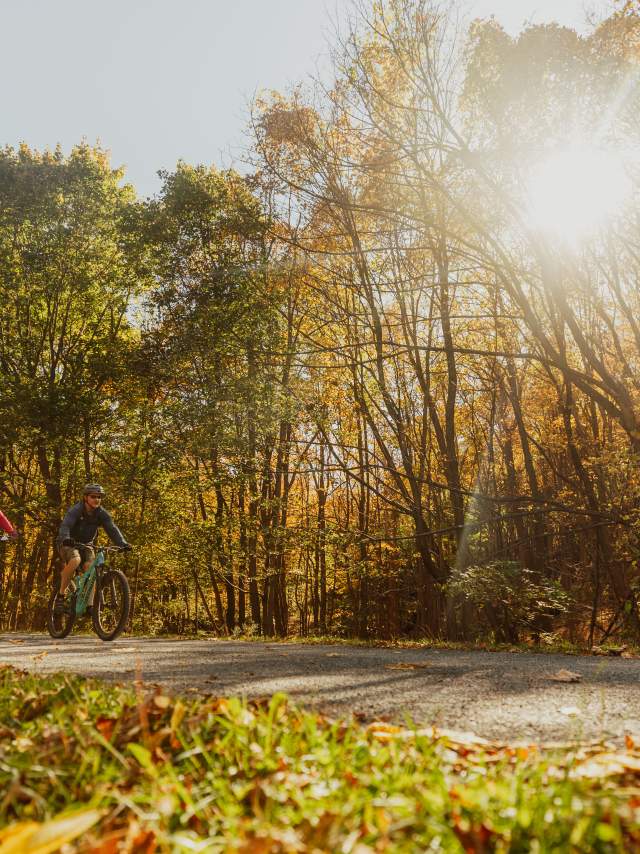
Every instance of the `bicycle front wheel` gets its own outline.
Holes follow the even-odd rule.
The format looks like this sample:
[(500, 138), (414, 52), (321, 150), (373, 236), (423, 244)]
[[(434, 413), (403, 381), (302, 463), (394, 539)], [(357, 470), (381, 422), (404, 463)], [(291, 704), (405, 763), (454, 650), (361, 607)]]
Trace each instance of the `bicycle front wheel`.
[(114, 640), (123, 630), (129, 618), (130, 606), (130, 594), (128, 582), (126, 576), (120, 570), (108, 570), (102, 574), (95, 593), (92, 614), (93, 627), (98, 637), (105, 641)]
[(64, 608), (60, 607), (59, 600), (65, 601), (56, 588), (52, 593), (49, 600), (47, 610), (47, 628), (52, 638), (61, 639), (67, 637), (71, 631), (75, 621), (75, 596), (70, 596), (68, 601), (65, 603)]

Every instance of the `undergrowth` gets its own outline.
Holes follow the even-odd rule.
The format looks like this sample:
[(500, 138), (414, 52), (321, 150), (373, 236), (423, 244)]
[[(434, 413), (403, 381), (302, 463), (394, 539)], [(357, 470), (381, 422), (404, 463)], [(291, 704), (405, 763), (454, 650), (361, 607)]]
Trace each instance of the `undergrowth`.
[[(70, 675), (37, 676), (3, 666), (0, 675), (0, 798), (0, 851), (43, 851), (34, 840), (23, 848), (9, 847), (20, 834), (42, 833), (42, 822), (51, 834), (64, 827), (66, 851), (143, 854), (158, 852), (343, 852), (347, 854), (430, 851), (461, 852), (602, 852), (640, 849), (640, 753), (628, 738), (624, 750), (598, 745), (557, 750), (502, 746), (443, 732), (398, 727), (381, 721), (364, 727), (356, 722), (333, 721), (294, 707), (282, 694), (264, 702), (247, 703), (235, 698), (186, 699), (101, 683)], [(51, 821), (69, 813), (66, 824)]]

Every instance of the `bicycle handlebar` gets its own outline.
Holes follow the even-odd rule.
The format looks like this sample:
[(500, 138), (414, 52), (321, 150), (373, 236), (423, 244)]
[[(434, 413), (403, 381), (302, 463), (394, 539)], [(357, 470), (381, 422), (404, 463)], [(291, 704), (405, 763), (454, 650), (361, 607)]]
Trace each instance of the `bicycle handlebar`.
[(73, 541), (71, 548), (81, 546), (79, 547), (90, 548), (97, 551), (105, 551), (116, 552), (127, 551), (131, 549), (131, 547), (129, 544), (129, 548), (120, 546), (110, 545), (100, 546), (96, 547), (93, 543), (84, 543), (77, 541)]

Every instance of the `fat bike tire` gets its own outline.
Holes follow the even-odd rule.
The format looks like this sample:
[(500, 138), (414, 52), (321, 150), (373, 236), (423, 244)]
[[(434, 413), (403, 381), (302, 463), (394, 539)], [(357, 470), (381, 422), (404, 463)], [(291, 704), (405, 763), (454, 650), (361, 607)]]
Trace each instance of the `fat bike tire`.
[(98, 637), (105, 641), (112, 641), (119, 636), (127, 624), (130, 612), (130, 591), (128, 582), (124, 573), (119, 570), (110, 569), (101, 575), (99, 583), (95, 592), (92, 613), (93, 627)]

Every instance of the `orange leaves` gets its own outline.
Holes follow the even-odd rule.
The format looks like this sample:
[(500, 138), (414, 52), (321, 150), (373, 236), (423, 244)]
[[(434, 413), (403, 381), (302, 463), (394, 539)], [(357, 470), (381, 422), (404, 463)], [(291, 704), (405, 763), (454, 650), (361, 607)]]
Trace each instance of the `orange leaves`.
[(112, 737), (117, 720), (113, 718), (103, 717), (99, 717), (96, 722), (96, 728), (106, 741), (110, 741)]
[(409, 732), (396, 725), (381, 721), (374, 721), (366, 728), (366, 732), (379, 741), (389, 741), (394, 738), (407, 737), (403, 735)]
[(112, 831), (103, 833), (99, 840), (92, 841), (87, 849), (81, 848), (81, 854), (85, 852), (92, 854), (154, 854), (157, 850), (157, 838), (155, 832), (151, 829), (143, 829), (135, 819)]

